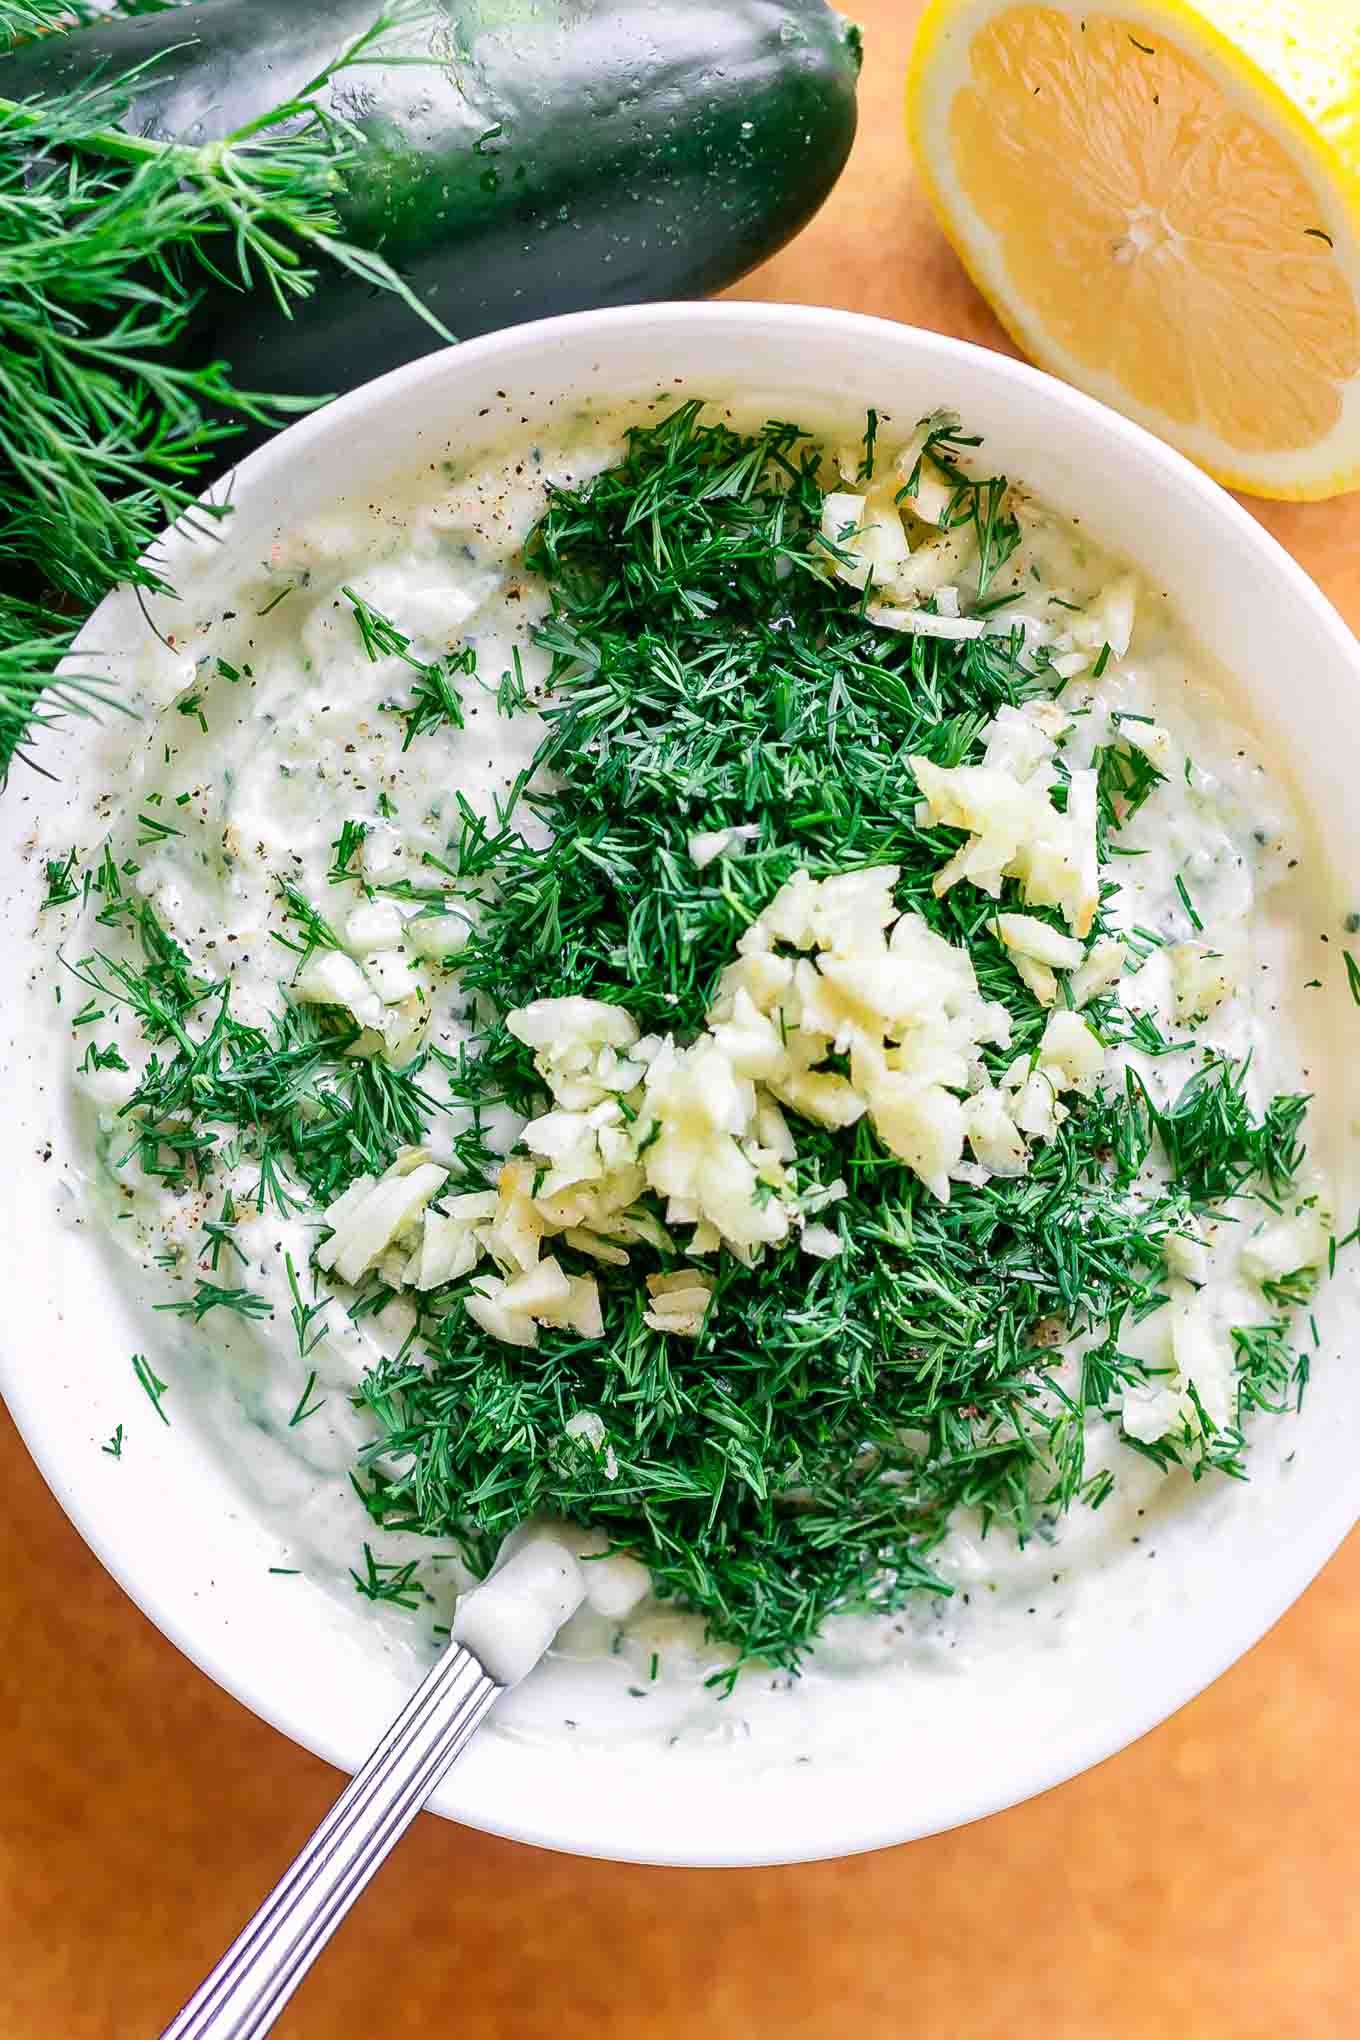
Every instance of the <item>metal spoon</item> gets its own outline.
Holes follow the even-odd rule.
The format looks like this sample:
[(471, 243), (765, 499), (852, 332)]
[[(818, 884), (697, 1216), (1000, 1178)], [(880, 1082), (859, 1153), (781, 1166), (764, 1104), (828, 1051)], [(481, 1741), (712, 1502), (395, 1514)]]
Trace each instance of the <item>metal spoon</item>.
[[(581, 1569), (559, 1541), (535, 1536), (458, 1605), (453, 1640), (263, 1904), (163, 2034), (161, 2040), (254, 2040), (270, 2027), (352, 1905), (470, 1740), (496, 1699), (530, 1670), (585, 1594)], [(477, 1644), (479, 1655), (457, 1639), (461, 1632)], [(482, 1659), (490, 1659), (499, 1677), (493, 1677)]]

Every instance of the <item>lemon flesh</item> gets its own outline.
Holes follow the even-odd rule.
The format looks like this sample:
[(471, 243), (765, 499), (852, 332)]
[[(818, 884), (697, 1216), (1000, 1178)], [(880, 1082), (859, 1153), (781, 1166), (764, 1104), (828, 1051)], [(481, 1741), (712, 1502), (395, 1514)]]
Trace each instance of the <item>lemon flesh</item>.
[(1106, 13), (1074, 5), (1012, 5), (1000, 0), (935, 0), (922, 21), (908, 77), (912, 141), (940, 222), (1010, 332), (1033, 358), (1162, 434), (1222, 479), (1265, 495), (1312, 498), (1360, 485), (1360, 0), (1271, 0), (1266, 6), (1158, 3)]

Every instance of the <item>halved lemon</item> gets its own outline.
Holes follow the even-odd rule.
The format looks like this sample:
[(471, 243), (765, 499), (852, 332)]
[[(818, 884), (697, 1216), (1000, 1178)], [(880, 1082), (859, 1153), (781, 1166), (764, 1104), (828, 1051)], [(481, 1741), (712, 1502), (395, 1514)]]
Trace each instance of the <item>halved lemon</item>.
[(1360, 486), (1360, 0), (1157, 0), (1107, 11), (1062, 0), (1039, 6), (1004, 0), (931, 0), (918, 32), (908, 76), (908, 123), (917, 158), (943, 229), (1016, 342), (1039, 363), (1150, 427), (1230, 485), (1276, 498), (1319, 498)]

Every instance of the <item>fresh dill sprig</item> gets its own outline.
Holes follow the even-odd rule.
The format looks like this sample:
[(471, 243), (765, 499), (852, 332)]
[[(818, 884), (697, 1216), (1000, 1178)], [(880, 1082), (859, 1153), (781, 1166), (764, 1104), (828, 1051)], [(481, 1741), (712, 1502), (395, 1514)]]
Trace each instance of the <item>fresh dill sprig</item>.
[(862, 443), (863, 451), (857, 470), (857, 480), (868, 483), (874, 476), (879, 418), (876, 410), (871, 406), (866, 413), (866, 428)]
[(1218, 1055), (1209, 1057), (1167, 1109), (1157, 1109), (1136, 1075), (1129, 1078), (1129, 1098), (1159, 1136), (1174, 1180), (1198, 1206), (1223, 1202), (1257, 1179), (1273, 1194), (1279, 1195), (1297, 1175), (1305, 1156), (1300, 1134), (1309, 1101), (1305, 1095), (1279, 1095), (1270, 1102), (1260, 1120), (1254, 1118), (1246, 1095), (1247, 1065)]
[[(31, 730), (61, 712), (88, 712), (117, 698), (96, 678), (58, 669), (82, 617), (116, 582), (161, 591), (160, 571), (142, 557), (160, 529), (190, 508), (201, 481), (245, 422), (276, 428), (315, 402), (243, 391), (224, 362), (188, 366), (180, 354), (201, 283), (222, 275), (288, 309), (312, 291), (322, 262), (339, 263), (361, 287), (392, 291), (446, 340), (451, 337), (380, 254), (354, 246), (342, 236), (335, 200), (365, 146), (361, 130), (325, 105), (325, 88), (352, 68), (374, 61), (392, 32), (425, 14), (424, 0), (389, 0), (366, 30), (337, 47), (335, 59), (290, 98), (224, 139), (193, 146), (129, 132), (121, 125), (142, 70), (63, 94), (0, 102), (0, 736), (1, 775)], [(50, 9), (39, 0), (0, 0), (0, 47), (70, 25), (72, 10)], [(226, 513), (221, 505), (192, 512), (205, 527)]]
[(376, 1560), (369, 1545), (365, 1543), (363, 1547), (365, 1570), (363, 1575), (351, 1568), (351, 1575), (358, 1593), (373, 1601), (387, 1602), (411, 1610), (419, 1607), (424, 1595), (418, 1579), (418, 1564), (413, 1560), (400, 1565)]
[(343, 823), (339, 834), (332, 844), (332, 862), (327, 874), (330, 883), (335, 884), (351, 881), (364, 883), (362, 875), (351, 868), (356, 855), (361, 849), (367, 834), (367, 826), (361, 822), (348, 820)]
[(314, 1403), (309, 1401), (318, 1379), (314, 1369), (309, 1372), (306, 1384), (288, 1420), (290, 1429), (295, 1427), (317, 1412), (327, 1399), (323, 1397)]
[(476, 673), (475, 651), (470, 647), (435, 661), (421, 661), (410, 650), (411, 639), (393, 621), (347, 586), (341, 590), (351, 605), (365, 652), (372, 663), (386, 656), (396, 656), (416, 674), (409, 702), (397, 709), (406, 724), (402, 752), (408, 750), (417, 736), (445, 724), (455, 728), (464, 727), (464, 712), (457, 677)]
[(1018, 520), (1008, 506), (1009, 486), (1004, 475), (975, 480), (962, 468), (957, 454), (982, 444), (978, 436), (963, 433), (954, 414), (942, 413), (925, 440), (921, 456), (904, 493), (915, 493), (923, 460), (928, 456), (954, 485), (940, 528), (949, 530), (972, 525), (978, 546), (977, 600), (983, 607), (992, 579), (1019, 546), (1021, 533)]
[(242, 1265), (247, 1265), (247, 1256), (235, 1237), (234, 1231), (238, 1218), (232, 1193), (229, 1187), (224, 1193), (221, 1215), (217, 1220), (204, 1219), (201, 1229), (211, 1243), (210, 1270), (216, 1275), (221, 1254), (224, 1249), (234, 1254)]
[(195, 1323), (200, 1323), (209, 1312), (222, 1309), (244, 1318), (261, 1318), (271, 1314), (272, 1308), (267, 1298), (255, 1292), (239, 1287), (226, 1287), (200, 1279), (192, 1296), (153, 1306), (158, 1310), (191, 1317)]
[(1197, 933), (1202, 932), (1204, 924), (1195, 907), (1182, 875), (1177, 874), (1174, 881), (1175, 887), (1190, 923)]
[(1165, 774), (1141, 751), (1129, 744), (1117, 742), (1096, 749), (1098, 811), (1102, 853), (1108, 855), (1107, 835), (1124, 827), (1165, 780)]
[(1289, 1320), (1283, 1316), (1263, 1325), (1235, 1328), (1231, 1334), (1237, 1368), (1239, 1420), (1252, 1408), (1279, 1415), (1299, 1405), (1307, 1378), (1307, 1357), (1298, 1355), (1292, 1344)]
[[(173, 1191), (208, 1180), (225, 1162), (226, 1144), (259, 1163), (257, 1209), (270, 1205), (280, 1213), (330, 1202), (360, 1173), (382, 1174), (401, 1147), (422, 1140), (434, 1105), (419, 1083), (420, 1058), (403, 1067), (350, 1053), (363, 1030), (336, 1010), (287, 1003), (265, 1029), (238, 1021), (231, 1008), (231, 986), (204, 984), (145, 899), (121, 898), (117, 927), (127, 944), (127, 955), (98, 951), (67, 966), (99, 998), (131, 1009), (150, 1043), (166, 1051), (151, 1056), (131, 1097), (119, 1111), (129, 1139), (120, 1163), (135, 1157), (144, 1174)], [(218, 1219), (204, 1221), (214, 1274), (224, 1246), (246, 1259), (229, 1236), (238, 1214), (229, 1196)], [(305, 926), (312, 911), (298, 895)]]
[[(110, 1070), (127, 1072), (129, 1066), (115, 1044), (100, 1045), (90, 1041), (80, 1065), (82, 1072)], [(80, 1016), (76, 1016), (73, 1025), (78, 1023)]]
[(136, 1353), (131, 1356), (131, 1364), (136, 1377), (162, 1422), (169, 1426), (170, 1420), (163, 1407), (162, 1399), (169, 1385), (157, 1377), (143, 1354)]
[[(324, 1297), (309, 1304), (303, 1300), (296, 1271), (291, 1254), (285, 1254), (285, 1260), (288, 1285), (293, 1300), (291, 1314), (300, 1358), (306, 1360), (326, 1333), (324, 1315), (330, 1299)], [(315, 1378), (314, 1373), (302, 1398), (303, 1404)], [(324, 1321), (313, 1327), (318, 1317)]]
[(73, 881), (78, 865), (77, 851), (72, 850), (65, 859), (51, 858), (45, 860), (44, 868), (47, 890), (41, 905), (42, 912), (74, 901), (81, 896)]
[(139, 813), (137, 819), (141, 832), (137, 839), (137, 846), (141, 848), (164, 841), (170, 838), (182, 836), (184, 832), (176, 826), (144, 813)]
[(306, 963), (317, 950), (338, 950), (341, 946), (339, 937), (325, 918), (296, 887), (285, 881), (279, 881), (279, 893), (286, 918), (297, 925), (302, 939), (297, 941), (277, 930), (271, 931), (272, 939), (299, 956), (301, 965)]
[(512, 649), (512, 665), (502, 673), (496, 692), (497, 710), (500, 715), (508, 717), (529, 707), (529, 696), (519, 648), (515, 645)]

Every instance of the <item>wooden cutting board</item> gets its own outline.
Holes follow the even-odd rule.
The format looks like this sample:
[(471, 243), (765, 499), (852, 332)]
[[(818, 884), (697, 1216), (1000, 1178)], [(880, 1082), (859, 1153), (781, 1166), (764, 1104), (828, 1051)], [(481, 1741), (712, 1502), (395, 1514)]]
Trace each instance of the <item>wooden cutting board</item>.
[[(1171, 1723), (1092, 1775), (969, 1830), (870, 1858), (790, 1870), (722, 1873), (655, 1872), (538, 1854), (423, 1818), (278, 2028), (293, 2040), (452, 2035), (464, 2040), (954, 2040), (1289, 2040), (1339, 2040), (1360, 2030), (1360, 1933), (1353, 1924), (1360, 1858), (1360, 1744), (1351, 1697), (1360, 1681), (1360, 1543), (1353, 1539), (1305, 1599), (1245, 1661)], [(0, 2040), (141, 2040), (156, 2033), (285, 1864), (337, 1789), (337, 1775), (285, 1742), (215, 1688), (152, 1629), (87, 1554), (0, 1417), (0, 1662), (5, 1782), (0, 1827)], [(901, 0), (845, 0), (867, 33), (862, 132), (851, 167), (827, 209), (798, 242), (733, 294), (849, 306), (1003, 347), (1009, 345), (932, 225), (905, 156), (898, 102), (916, 6)], [(1360, 496), (1320, 507), (1250, 505), (1360, 626)]]

